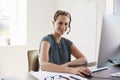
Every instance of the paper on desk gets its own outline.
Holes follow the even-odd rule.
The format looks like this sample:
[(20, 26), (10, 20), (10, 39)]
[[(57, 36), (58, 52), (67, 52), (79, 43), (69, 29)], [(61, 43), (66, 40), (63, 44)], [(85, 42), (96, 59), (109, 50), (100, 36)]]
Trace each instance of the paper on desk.
[(120, 72), (116, 72), (109, 75), (112, 75), (110, 76), (120, 77)]
[(50, 77), (54, 76), (59, 75), (69, 78), (71, 80), (76, 80), (71, 78), (68, 76), (72, 76), (80, 79), (81, 80), (89, 80), (86, 78), (84, 78), (77, 75), (64, 73), (58, 73), (45, 71), (38, 71), (36, 72), (32, 71), (29, 73), (35, 77), (40, 80), (44, 80), (46, 77)]

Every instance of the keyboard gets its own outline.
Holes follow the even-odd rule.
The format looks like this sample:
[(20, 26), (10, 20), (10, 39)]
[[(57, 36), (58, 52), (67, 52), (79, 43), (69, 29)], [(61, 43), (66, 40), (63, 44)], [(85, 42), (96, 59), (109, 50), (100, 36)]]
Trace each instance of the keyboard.
[(108, 67), (105, 67), (97, 68), (97, 66), (91, 66), (93, 67), (88, 67), (92, 73), (103, 70), (108, 69)]

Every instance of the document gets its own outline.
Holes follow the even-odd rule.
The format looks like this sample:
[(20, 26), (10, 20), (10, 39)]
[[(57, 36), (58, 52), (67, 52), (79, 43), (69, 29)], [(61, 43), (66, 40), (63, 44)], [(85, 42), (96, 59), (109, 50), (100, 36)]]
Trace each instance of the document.
[[(46, 78), (52, 78), (57, 76), (62, 76), (64, 78), (65, 77), (66, 79), (57, 79), (56, 77), (55, 80), (89, 80), (87, 78), (84, 78), (77, 75), (74, 75), (74, 74), (68, 74), (68, 73), (57, 73), (57, 72), (48, 72), (48, 71), (36, 71), (36, 72), (32, 71), (30, 72), (30, 75), (34, 76), (35, 78), (37, 78), (38, 80), (47, 80)], [(48, 79), (48, 80), (50, 80)]]
[(120, 77), (120, 72), (118, 72), (110, 74), (111, 76)]

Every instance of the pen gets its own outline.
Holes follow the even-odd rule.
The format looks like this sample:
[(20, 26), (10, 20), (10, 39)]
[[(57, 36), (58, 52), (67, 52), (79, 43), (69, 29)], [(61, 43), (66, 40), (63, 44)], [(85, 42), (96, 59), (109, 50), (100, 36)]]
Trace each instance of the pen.
[(82, 80), (73, 76), (68, 76), (71, 78), (77, 80)]

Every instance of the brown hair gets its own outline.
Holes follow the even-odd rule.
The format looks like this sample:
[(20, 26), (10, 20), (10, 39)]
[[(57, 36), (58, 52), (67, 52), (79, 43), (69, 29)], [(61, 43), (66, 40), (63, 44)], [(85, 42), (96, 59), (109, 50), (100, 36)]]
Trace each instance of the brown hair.
[(69, 12), (61, 10), (57, 10), (55, 14), (54, 15), (54, 21), (56, 21), (59, 15), (63, 15), (68, 16), (70, 21), (69, 22), (69, 32), (68, 30), (67, 35), (69, 33), (71, 29), (70, 25), (71, 21), (71, 16)]

